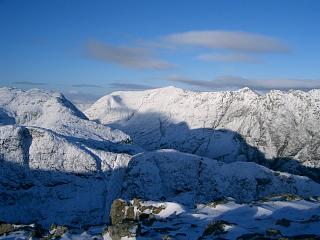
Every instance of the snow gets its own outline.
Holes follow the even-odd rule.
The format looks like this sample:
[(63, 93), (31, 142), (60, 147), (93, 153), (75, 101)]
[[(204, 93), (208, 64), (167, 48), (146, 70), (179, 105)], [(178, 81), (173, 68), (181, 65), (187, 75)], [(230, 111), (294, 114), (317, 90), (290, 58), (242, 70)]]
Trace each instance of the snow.
[(15, 124), (26, 126), (35, 126), (52, 130), (63, 135), (81, 138), (99, 140), (106, 140), (116, 142), (126, 141), (130, 137), (118, 130), (114, 130), (114, 131), (107, 127), (88, 120), (84, 114), (62, 95), (58, 93), (45, 91), (40, 89), (22, 90), (11, 88), (0, 88), (0, 116), (4, 111), (7, 116), (2, 124), (8, 123), (8, 118), (13, 119)]
[[(320, 219), (313, 216), (320, 216), (320, 206), (319, 202), (312, 202), (304, 200), (284, 201), (263, 201), (247, 204), (240, 204), (230, 200), (229, 202), (217, 205), (216, 207), (200, 204), (195, 208), (185, 208), (185, 206), (171, 202), (142, 202), (142, 205), (164, 206), (166, 208), (156, 215), (157, 221), (151, 225), (143, 225), (144, 232), (145, 236), (139, 236), (138, 239), (161, 239), (162, 235), (160, 229), (168, 229), (167, 235), (174, 239), (198, 239), (202, 234), (209, 223), (219, 220), (226, 221), (225, 232), (214, 237), (228, 239), (236, 239), (243, 234), (256, 233), (264, 234), (269, 229), (276, 229), (280, 231), (282, 235), (287, 237), (305, 234), (313, 234), (320, 235), (319, 223)], [(86, 232), (72, 233), (68, 232), (62, 236), (62, 240), (95, 239), (112, 239), (108, 234), (101, 236), (104, 226), (89, 228)], [(26, 232), (21, 231), (5, 236), (0, 237), (1, 240), (17, 239), (17, 235), (22, 239), (28, 239)], [(277, 220), (286, 219), (290, 221), (288, 226), (278, 225)]]
[(293, 90), (288, 92), (278, 91), (271, 91), (264, 95), (260, 95), (247, 88), (236, 91), (214, 92), (193, 92), (171, 87), (141, 91), (132, 91), (115, 92), (105, 96), (100, 99), (84, 112), (91, 119), (121, 130), (130, 135), (134, 142), (149, 150), (168, 148), (221, 160), (226, 162), (239, 161), (256, 161), (260, 164), (264, 158), (268, 159), (266, 166), (276, 158), (287, 158), (283, 162), (278, 161), (274, 164), (279, 170), (288, 171), (297, 174), (310, 174), (303, 167), (320, 168), (320, 150), (319, 152), (320, 136), (320, 90), (314, 90), (307, 92)]
[(295, 194), (307, 197), (320, 195), (320, 185), (305, 177), (279, 173), (254, 163), (240, 162), (235, 162), (227, 164), (219, 161), (190, 154), (183, 153), (173, 150), (157, 150), (157, 151), (141, 153), (132, 157), (129, 163), (122, 191), (125, 198), (130, 199), (136, 197), (148, 200), (158, 201), (163, 198), (169, 201), (177, 202), (189, 206), (193, 206), (198, 203), (209, 202), (220, 198), (231, 197), (241, 202), (247, 202), (268, 196), (280, 194)]
[[(250, 161), (260, 159), (258, 153), (265, 153), (269, 157), (282, 157), (289, 156), (301, 161), (303, 166), (319, 167), (319, 111), (320, 93), (316, 90), (308, 92), (283, 92), (277, 91), (261, 96), (247, 88), (232, 92), (192, 92), (172, 87), (134, 92), (116, 92), (102, 98), (86, 111), (88, 118), (61, 94), (38, 89), (24, 90), (0, 87), (0, 220), (11, 223), (38, 223), (47, 228), (53, 223), (80, 229), (88, 228), (87, 232), (67, 232), (62, 239), (103, 239), (99, 233), (108, 222), (111, 204), (117, 197), (129, 200), (140, 197), (145, 205), (162, 206), (166, 207), (156, 217), (157, 221), (148, 231), (157, 231), (151, 228), (171, 228), (170, 233), (183, 240), (186, 232), (192, 240), (198, 238), (210, 221), (221, 220), (228, 221), (225, 238), (232, 239), (249, 232), (262, 232), (271, 227), (275, 227), (288, 236), (300, 233), (320, 234), (315, 225), (320, 221), (312, 219), (312, 215), (319, 215), (319, 203), (303, 200), (320, 194), (320, 185), (307, 177), (275, 171)], [(304, 197), (293, 201), (284, 201), (271, 195), (295, 194)], [(275, 226), (275, 221), (281, 218), (287, 218), (292, 222), (290, 227)], [(228, 198), (228, 201), (213, 207), (210, 202)], [(18, 237), (25, 238), (25, 232), (16, 232)], [(263, 203), (264, 196), (271, 200)], [(296, 166), (285, 163), (287, 168)], [(191, 224), (197, 225), (191, 232)], [(0, 239), (10, 239), (11, 235)]]
[(131, 144), (122, 143), (130, 138), (119, 130), (112, 130), (107, 127), (88, 120), (85, 116), (60, 94), (37, 89), (27, 91), (8, 88), (0, 88), (0, 109), (6, 114), (4, 118), (0, 118), (1, 123), (0, 128), (0, 188), (1, 202), (0, 213), (2, 221), (26, 223), (38, 222), (47, 227), (53, 223), (79, 226), (80, 225), (95, 225), (108, 222), (109, 209), (113, 200), (120, 195), (121, 185), (123, 174), (131, 156), (144, 150)]
[(165, 209), (160, 212), (160, 213), (155, 216), (161, 218), (166, 218), (178, 215), (185, 212), (184, 206), (178, 203), (172, 202), (161, 202), (149, 201), (145, 201), (140, 204), (143, 206), (149, 206), (162, 207)]

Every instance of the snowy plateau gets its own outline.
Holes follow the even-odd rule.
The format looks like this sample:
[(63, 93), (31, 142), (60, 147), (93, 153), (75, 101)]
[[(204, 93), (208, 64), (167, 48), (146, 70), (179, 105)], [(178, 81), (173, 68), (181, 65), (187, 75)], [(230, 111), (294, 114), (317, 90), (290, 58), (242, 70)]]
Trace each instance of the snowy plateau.
[(142, 91), (114, 92), (101, 98), (86, 110), (81, 111), (61, 94), (38, 89), (24, 90), (12, 88), (0, 88), (0, 239), (202, 239), (320, 239), (320, 90), (283, 92), (276, 90), (261, 95), (246, 87), (236, 91), (214, 92), (192, 92), (173, 87)]

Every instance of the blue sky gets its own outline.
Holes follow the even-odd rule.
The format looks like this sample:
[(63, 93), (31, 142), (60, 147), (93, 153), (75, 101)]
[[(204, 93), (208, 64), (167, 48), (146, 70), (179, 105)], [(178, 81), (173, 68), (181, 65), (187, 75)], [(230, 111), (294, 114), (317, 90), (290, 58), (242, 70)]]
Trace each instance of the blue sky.
[(0, 85), (24, 88), (37, 87), (61, 91), (72, 97), (94, 98), (115, 90), (140, 89), (172, 85), (197, 90), (209, 90), (232, 89), (247, 86), (258, 90), (281, 89), (307, 89), (320, 87), (320, 26), (320, 1), (315, 0), (301, 1), (282, 0), (254, 1), (139, 1), (120, 1), (42, 0), (36, 1), (0, 0)]

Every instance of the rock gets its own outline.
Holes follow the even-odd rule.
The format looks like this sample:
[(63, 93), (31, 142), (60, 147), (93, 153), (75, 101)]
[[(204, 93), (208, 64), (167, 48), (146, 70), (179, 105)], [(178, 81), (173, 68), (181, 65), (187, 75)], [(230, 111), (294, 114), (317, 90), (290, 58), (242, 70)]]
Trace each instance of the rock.
[(46, 231), (46, 230), (39, 225), (37, 224), (36, 223), (33, 229), (32, 227), (31, 233), (31, 237), (34, 238), (43, 238), (44, 235), (45, 237)]
[(113, 202), (110, 213), (111, 224), (114, 225), (120, 224), (126, 222), (130, 222), (137, 221), (142, 222), (145, 224), (151, 225), (155, 220), (155, 214), (159, 214), (165, 208), (164, 206), (142, 205), (140, 200), (136, 199), (132, 200), (132, 205), (124, 200), (120, 199), (117, 199), (113, 201)]
[(283, 219), (278, 219), (275, 224), (278, 225), (286, 227), (289, 227), (291, 223), (291, 221), (285, 218), (281, 218)]
[[(235, 162), (227, 164), (220, 161), (183, 153), (172, 150), (161, 150), (143, 153), (134, 156), (129, 163), (122, 189), (123, 198), (130, 199), (136, 197), (147, 200), (162, 201), (163, 197), (168, 201), (178, 202), (189, 206), (193, 206), (198, 203), (207, 203), (227, 197), (231, 197), (240, 202), (248, 202), (272, 195), (281, 195), (287, 199), (292, 198), (290, 194), (305, 196), (320, 195), (320, 185), (307, 178), (284, 173), (274, 174), (274, 171), (253, 163), (241, 162)], [(148, 210), (152, 212), (152, 207), (140, 205), (140, 211)], [(263, 188), (261, 187), (261, 179), (263, 179)], [(136, 205), (140, 204), (136, 201)]]
[(135, 219), (135, 213), (134, 208), (133, 206), (129, 206), (126, 211), (126, 218), (130, 221), (134, 221)]
[(133, 206), (137, 207), (139, 210), (141, 206), (141, 200), (137, 198), (133, 198)]
[(133, 204), (135, 205), (136, 204), (138, 211), (144, 213), (142, 212), (146, 212), (154, 214), (159, 214), (165, 207), (161, 205), (160, 206), (146, 205), (142, 205), (138, 202), (139, 203), (134, 202)]
[(211, 202), (205, 205), (207, 205), (211, 207), (216, 208), (217, 205), (218, 207), (218, 205), (227, 203), (229, 200), (225, 198), (219, 198), (221, 199), (217, 199), (212, 202)]
[(123, 200), (121, 199), (117, 199), (113, 201), (110, 212), (111, 224), (114, 225), (119, 224), (126, 220), (128, 220), (127, 215), (128, 204)]
[(281, 233), (280, 230), (276, 229), (267, 229), (266, 232), (266, 236), (269, 237), (279, 237), (283, 235)]
[(104, 233), (104, 238), (110, 238), (113, 240), (119, 240), (123, 237), (129, 237), (127, 238), (136, 237), (140, 232), (140, 225), (137, 220), (135, 216), (134, 206), (132, 206), (124, 200), (122, 199), (117, 199), (113, 201), (110, 212), (111, 225), (107, 227), (106, 231)]
[(237, 238), (237, 240), (270, 240), (270, 238), (266, 238), (263, 234), (257, 233), (251, 233), (249, 234), (245, 234)]
[(13, 231), (14, 230), (14, 226), (11, 224), (7, 224), (4, 223), (0, 224), (0, 236), (6, 234), (7, 234)]
[(215, 221), (207, 225), (207, 226), (202, 235), (202, 237), (205, 237), (211, 235), (215, 236), (218, 235), (222, 234), (226, 232), (225, 229), (226, 225), (230, 225), (225, 221), (220, 220), (216, 221)]
[(61, 238), (64, 234), (68, 232), (68, 228), (64, 226), (53, 226), (53, 229), (51, 229), (49, 237), (51, 238), (49, 239), (57, 239)]
[(140, 227), (138, 223), (134, 222), (124, 222), (126, 223), (122, 223), (110, 226), (107, 228), (107, 232), (104, 234), (104, 238), (110, 237), (113, 240), (122, 240), (120, 239), (126, 237), (129, 238), (134, 238), (139, 235), (139, 231)]

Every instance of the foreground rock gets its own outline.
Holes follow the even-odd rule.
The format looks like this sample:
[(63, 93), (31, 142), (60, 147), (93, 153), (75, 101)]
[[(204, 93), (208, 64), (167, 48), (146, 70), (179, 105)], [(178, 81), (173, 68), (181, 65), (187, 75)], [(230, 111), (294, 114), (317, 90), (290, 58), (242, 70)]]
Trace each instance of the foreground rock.
[[(236, 204), (233, 199), (229, 198), (222, 203), (217, 202), (204, 205), (202, 204), (196, 205), (196, 208), (185, 208), (184, 206), (170, 202), (157, 202), (143, 201), (135, 199), (129, 202), (119, 199), (115, 200), (113, 204), (110, 217), (112, 218), (116, 217), (117, 220), (107, 227), (103, 235), (105, 240), (134, 239), (233, 239), (240, 239), (244, 240), (263, 239), (319, 239), (320, 230), (317, 226), (320, 222), (319, 202), (313, 202), (300, 199), (287, 201), (279, 200), (258, 201), (250, 204)], [(126, 210), (134, 208), (134, 221), (131, 215)], [(291, 224), (284, 225), (278, 223), (284, 219)], [(156, 213), (151, 209), (157, 209)], [(148, 218), (141, 216), (148, 215)]]
[[(63, 240), (80, 239), (110, 240), (127, 239), (139, 239), (143, 240), (154, 239), (175, 239), (179, 240), (190, 239), (243, 239), (247, 240), (260, 239), (288, 239), (292, 240), (301, 239), (319, 239), (320, 233), (319, 225), (320, 223), (320, 204), (318, 200), (305, 200), (291, 197), (289, 201), (287, 196), (274, 196), (264, 200), (260, 200), (246, 204), (237, 204), (234, 199), (228, 198), (206, 204), (198, 204), (194, 207), (188, 208), (183, 205), (171, 202), (165, 202), (143, 201), (138, 199), (134, 199), (130, 201), (125, 201), (121, 199), (116, 199), (113, 203), (110, 215), (111, 219), (115, 219), (115, 223), (111, 221), (108, 226), (94, 226), (81, 231), (52, 224), (50, 231), (39, 229), (36, 224), (30, 225), (16, 225), (4, 224), (0, 225), (1, 229), (11, 229), (5, 233), (0, 234), (0, 240), (25, 239), (59, 239), (61, 236)], [(134, 208), (134, 219), (132, 219), (131, 209)]]
[(156, 221), (157, 221), (156, 217), (161, 213), (161, 211), (166, 209), (166, 204), (156, 203), (148, 203), (144, 202), (139, 199), (135, 198), (130, 203), (122, 199), (117, 199), (113, 202), (110, 213), (110, 219), (111, 224), (105, 229), (104, 234), (104, 239), (116, 240), (120, 240), (122, 238), (133, 238), (140, 237), (146, 235), (146, 227), (151, 225)]

